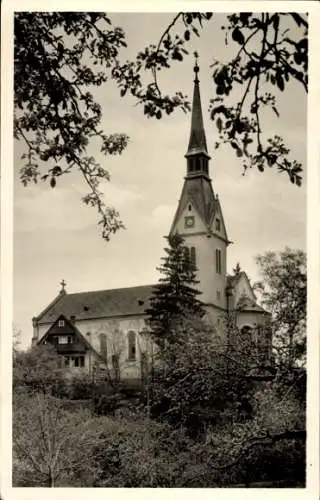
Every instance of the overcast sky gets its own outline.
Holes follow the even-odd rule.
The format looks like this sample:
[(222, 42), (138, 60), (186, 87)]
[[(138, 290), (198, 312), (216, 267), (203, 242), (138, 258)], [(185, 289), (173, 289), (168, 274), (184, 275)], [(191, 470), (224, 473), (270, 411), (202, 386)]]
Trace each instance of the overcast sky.
[[(61, 278), (66, 279), (68, 292), (103, 289), (154, 283), (157, 279), (156, 268), (159, 264), (165, 242), (163, 236), (168, 233), (181, 191), (186, 170), (185, 155), (190, 131), (190, 115), (179, 112), (160, 121), (145, 118), (142, 110), (130, 97), (121, 99), (115, 85), (110, 81), (93, 94), (103, 107), (103, 127), (107, 133), (122, 132), (130, 136), (130, 144), (121, 156), (105, 159), (95, 152), (91, 151), (111, 173), (111, 182), (103, 186), (107, 203), (119, 209), (126, 229), (115, 234), (109, 243), (103, 241), (96, 223), (97, 217), (95, 210), (81, 205), (80, 197), (85, 193), (85, 186), (79, 176), (65, 176), (53, 190), (47, 185), (23, 187), (19, 182), (18, 173), (24, 144), (15, 144), (14, 255), (14, 325), (22, 330), (22, 346), (30, 344), (32, 333), (31, 317), (39, 313), (59, 292)], [(263, 173), (251, 171), (243, 177), (240, 163), (228, 147), (214, 150), (217, 132), (208, 112), (209, 99), (213, 97), (213, 87), (210, 77), (212, 58), (225, 59), (233, 48), (224, 46), (224, 35), (218, 27), (222, 19), (222, 14), (217, 14), (203, 34), (190, 45), (191, 53), (196, 49), (200, 55), (200, 87), (208, 147), (211, 158), (210, 172), (215, 192), (219, 194), (229, 238), (235, 243), (228, 248), (228, 271), (239, 261), (253, 282), (258, 279), (254, 256), (270, 250), (280, 250), (286, 246), (305, 249), (305, 186), (298, 188), (292, 185), (286, 175), (270, 170)], [(307, 100), (301, 85), (291, 84), (286, 92), (279, 96), (280, 120), (270, 113), (266, 115), (265, 133), (282, 135), (291, 149), (292, 157), (306, 166), (306, 118)], [(122, 26), (126, 33), (129, 48), (123, 51), (123, 59), (129, 58), (148, 43), (156, 42), (172, 18), (172, 14), (112, 14), (113, 24)], [(173, 93), (178, 89), (192, 97), (194, 57), (190, 56), (161, 75), (160, 82), (165, 91)]]

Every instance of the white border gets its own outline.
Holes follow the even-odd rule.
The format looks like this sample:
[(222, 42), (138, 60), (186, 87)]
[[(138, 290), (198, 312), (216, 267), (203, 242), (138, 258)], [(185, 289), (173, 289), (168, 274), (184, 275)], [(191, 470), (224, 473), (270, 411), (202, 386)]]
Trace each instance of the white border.
[(257, 494), (277, 498), (318, 498), (319, 490), (319, 312), (320, 285), (319, 280), (319, 218), (320, 214), (319, 193), (320, 188), (319, 167), (319, 122), (320, 62), (318, 58), (320, 51), (320, 7), (318, 2), (288, 1), (284, 2), (274, 1), (222, 1), (163, 1), (159, 2), (145, 1), (123, 1), (118, 3), (103, 0), (68, 2), (57, 0), (49, 7), (43, 0), (23, 1), (6, 0), (2, 5), (1, 31), (2, 35), (1, 54), (1, 146), (1, 341), (1, 468), (1, 494), (2, 498), (31, 499), (42, 498), (44, 494), (49, 498), (70, 498), (70, 494), (76, 494), (78, 499), (92, 497), (98, 498), (113, 497), (147, 498), (151, 495), (157, 497), (165, 495), (167, 499), (191, 497), (200, 493), (198, 489), (129, 489), (59, 488), (55, 489), (31, 488), (11, 488), (11, 404), (12, 320), (13, 316), (12, 297), (13, 251), (13, 139), (12, 125), (13, 107), (13, 12), (19, 10), (55, 10), (133, 12), (175, 12), (183, 10), (194, 11), (232, 12), (241, 11), (278, 11), (309, 12), (310, 32), (310, 79), (308, 105), (308, 185), (307, 208), (308, 296), (308, 411), (307, 426), (308, 472), (306, 489), (261, 489), (257, 490), (215, 489), (201, 489), (201, 497), (208, 498), (214, 496), (218, 498), (256, 498)]

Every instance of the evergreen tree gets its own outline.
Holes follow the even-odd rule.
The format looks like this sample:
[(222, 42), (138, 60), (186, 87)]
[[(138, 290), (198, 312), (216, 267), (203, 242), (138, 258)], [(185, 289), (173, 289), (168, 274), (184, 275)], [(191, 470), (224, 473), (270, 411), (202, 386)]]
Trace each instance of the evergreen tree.
[(163, 339), (170, 340), (172, 330), (180, 321), (190, 317), (197, 318), (202, 318), (205, 313), (204, 304), (197, 298), (201, 293), (196, 287), (199, 282), (196, 277), (196, 269), (191, 257), (189, 249), (184, 243), (183, 238), (177, 233), (166, 238), (168, 239), (169, 247), (164, 249), (167, 255), (162, 258), (163, 264), (158, 269), (162, 276), (155, 288), (152, 296), (150, 300), (150, 308), (146, 310), (151, 328), (151, 334), (159, 345)]

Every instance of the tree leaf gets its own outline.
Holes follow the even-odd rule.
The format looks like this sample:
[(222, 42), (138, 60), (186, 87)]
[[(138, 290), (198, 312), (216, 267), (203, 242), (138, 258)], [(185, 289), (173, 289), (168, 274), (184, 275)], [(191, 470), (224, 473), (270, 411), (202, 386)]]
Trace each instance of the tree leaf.
[(278, 71), (276, 74), (276, 81), (278, 88), (282, 91), (284, 91), (284, 81), (281, 74)]
[(241, 45), (243, 45), (245, 40), (243, 34), (239, 28), (235, 28), (232, 33), (232, 39)]

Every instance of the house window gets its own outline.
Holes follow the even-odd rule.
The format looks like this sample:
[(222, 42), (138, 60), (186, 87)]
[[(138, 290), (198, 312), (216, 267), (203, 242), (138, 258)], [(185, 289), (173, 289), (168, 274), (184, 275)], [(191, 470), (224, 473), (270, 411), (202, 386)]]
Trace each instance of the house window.
[(65, 325), (65, 321), (63, 320), (59, 320), (58, 323), (59, 328), (60, 327), (64, 327)]
[(221, 251), (220, 249), (216, 249), (216, 273), (221, 274)]
[(70, 365), (70, 358), (69, 356), (65, 356), (64, 361), (64, 365), (65, 367), (69, 367)]
[(73, 357), (74, 363), (74, 367), (84, 367), (85, 365), (85, 361), (84, 356), (75, 356), (77, 357)]
[(61, 344), (65, 344), (69, 343), (68, 340), (69, 337), (67, 336), (59, 336), (58, 339), (58, 343)]
[(217, 291), (216, 294), (218, 302), (219, 301), (220, 301), (221, 296), (220, 291)]
[(192, 209), (192, 208), (191, 204), (188, 204), (188, 211), (191, 211)]
[(217, 231), (220, 231), (221, 227), (220, 219), (217, 218), (215, 222), (215, 227)]
[(128, 331), (128, 360), (133, 361), (137, 360), (136, 359), (136, 335), (134, 331), (130, 331), (129, 333)]

